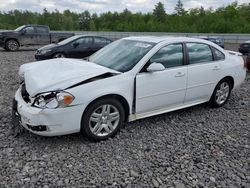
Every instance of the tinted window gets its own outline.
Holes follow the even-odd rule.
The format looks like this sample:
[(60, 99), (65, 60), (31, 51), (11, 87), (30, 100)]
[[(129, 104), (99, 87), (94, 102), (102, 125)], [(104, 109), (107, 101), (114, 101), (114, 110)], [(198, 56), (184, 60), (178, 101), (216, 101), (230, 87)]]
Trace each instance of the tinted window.
[(214, 48), (213, 47), (215, 58), (215, 60), (224, 60), (225, 59), (225, 55), (220, 51)]
[(180, 66), (183, 64), (183, 48), (182, 44), (173, 44), (166, 46), (161, 49), (150, 59), (150, 63), (156, 62), (157, 63), (161, 63), (165, 68), (169, 68), (173, 67)]
[(96, 37), (95, 36), (94, 41), (95, 45), (99, 45), (103, 46), (107, 44), (108, 44), (108, 40), (104, 38)]
[(73, 42), (73, 46), (75, 44), (77, 44), (77, 47), (82, 47), (91, 46), (92, 44), (92, 37), (83, 37), (85, 38), (80, 38)]
[(207, 62), (213, 61), (213, 57), (212, 52), (209, 46), (205, 44), (197, 43), (187, 43), (187, 48), (189, 56), (189, 64), (194, 64), (198, 63)]
[(29, 33), (34, 33), (34, 27), (27, 27), (24, 29), (26, 33), (31, 34)]
[(247, 43), (243, 44), (242, 46), (246, 48), (250, 48), (250, 42), (249, 44)]
[(48, 33), (48, 29), (45, 27), (37, 27), (36, 30), (37, 28), (37, 33), (45, 34)]

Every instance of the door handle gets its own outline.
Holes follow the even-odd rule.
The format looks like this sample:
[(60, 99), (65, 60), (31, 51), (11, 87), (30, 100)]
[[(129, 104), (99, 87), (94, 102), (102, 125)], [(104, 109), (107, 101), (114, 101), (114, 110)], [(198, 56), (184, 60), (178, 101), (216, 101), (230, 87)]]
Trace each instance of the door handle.
[(185, 76), (185, 73), (179, 72), (174, 76), (177, 77), (181, 77)]
[(220, 67), (218, 66), (214, 66), (213, 70), (220, 70)]

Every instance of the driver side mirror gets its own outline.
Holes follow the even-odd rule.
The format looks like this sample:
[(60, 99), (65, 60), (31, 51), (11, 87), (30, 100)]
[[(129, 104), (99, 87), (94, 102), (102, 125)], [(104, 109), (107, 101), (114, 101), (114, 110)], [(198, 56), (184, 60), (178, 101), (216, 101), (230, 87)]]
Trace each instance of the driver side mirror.
[(157, 63), (155, 62), (151, 64), (150, 64), (148, 68), (147, 67), (147, 72), (154, 72), (161, 71), (165, 70), (165, 68), (161, 63)]
[(26, 32), (26, 29), (24, 29), (20, 32), (23, 34), (27, 33)]

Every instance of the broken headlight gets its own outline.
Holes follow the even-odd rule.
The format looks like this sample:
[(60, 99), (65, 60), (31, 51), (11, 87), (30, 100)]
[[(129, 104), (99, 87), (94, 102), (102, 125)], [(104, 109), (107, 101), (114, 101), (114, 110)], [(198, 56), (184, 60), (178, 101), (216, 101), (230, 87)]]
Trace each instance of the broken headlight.
[(48, 108), (50, 109), (61, 108), (65, 107), (70, 106), (70, 105), (73, 101), (74, 100), (74, 96), (67, 92), (63, 91), (53, 91), (55, 92), (50, 92), (41, 94), (36, 97), (34, 101), (33, 106), (40, 108)]

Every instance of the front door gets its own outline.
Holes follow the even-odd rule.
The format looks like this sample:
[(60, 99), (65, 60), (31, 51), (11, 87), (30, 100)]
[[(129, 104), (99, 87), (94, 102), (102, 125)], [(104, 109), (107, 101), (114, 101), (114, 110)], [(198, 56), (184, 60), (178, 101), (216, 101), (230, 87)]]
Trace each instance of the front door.
[(28, 26), (26, 27), (22, 30), (21, 43), (23, 45), (32, 45), (36, 44), (37, 39), (36, 36), (35, 28), (32, 26)]
[[(184, 63), (183, 48), (183, 44), (171, 44), (164, 47), (159, 50), (150, 60), (145, 66), (141, 72), (136, 76), (136, 114), (141, 114), (156, 110), (165, 109), (181, 105), (184, 103), (187, 81), (187, 67)], [(146, 70), (147, 66), (152, 63), (161, 63), (166, 69), (162, 71), (154, 72), (147, 72)]]

